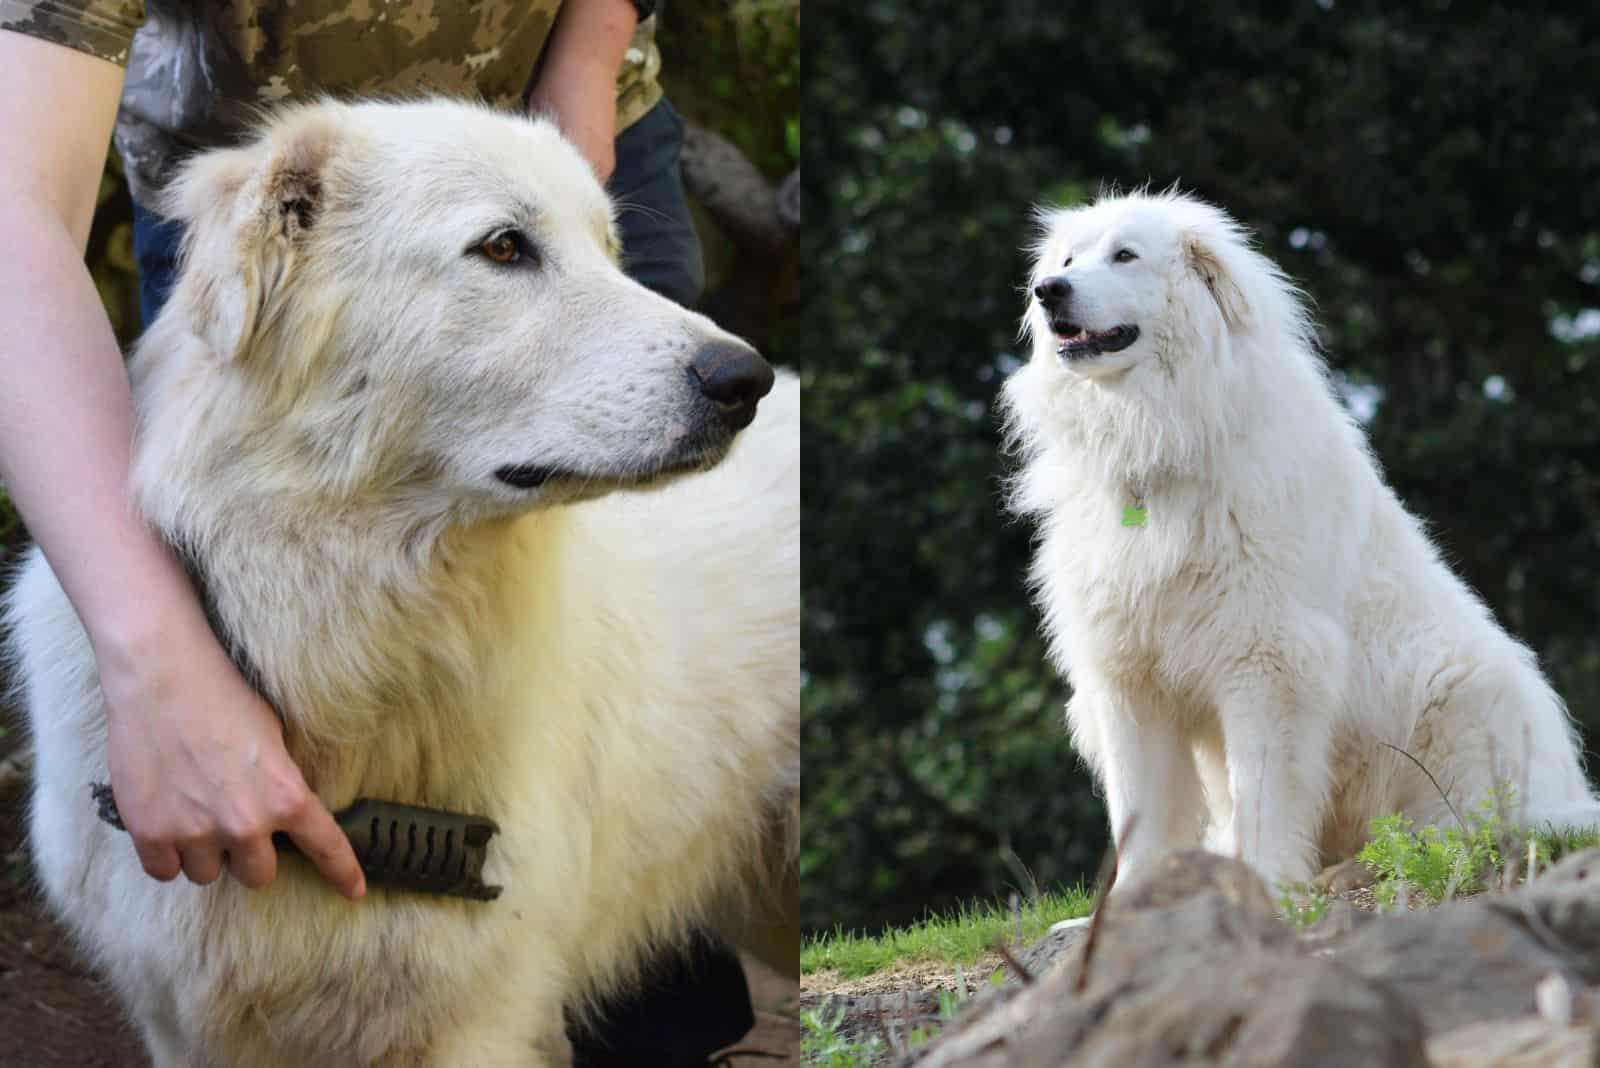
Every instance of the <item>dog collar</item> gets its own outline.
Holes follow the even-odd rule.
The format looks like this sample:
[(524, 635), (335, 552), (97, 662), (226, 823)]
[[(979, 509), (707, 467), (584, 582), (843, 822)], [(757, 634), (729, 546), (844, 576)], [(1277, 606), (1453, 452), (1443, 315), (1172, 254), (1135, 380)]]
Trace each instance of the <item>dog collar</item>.
[(276, 709), (277, 705), (267, 692), (263, 675), (249, 655), (238, 635), (223, 621), (204, 571), (194, 551), (185, 543), (168, 539), (168, 543), (187, 575), (199, 599), (210, 628), (242, 676), (256, 693)]

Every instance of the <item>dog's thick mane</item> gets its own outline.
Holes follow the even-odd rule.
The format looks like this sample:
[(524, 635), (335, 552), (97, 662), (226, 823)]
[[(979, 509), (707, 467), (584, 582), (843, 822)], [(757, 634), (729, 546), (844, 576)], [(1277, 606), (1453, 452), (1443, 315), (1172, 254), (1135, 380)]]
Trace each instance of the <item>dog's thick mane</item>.
[[(1207, 288), (1227, 287), (1233, 307), (1196, 318), (1189, 303), (1174, 295), (1155, 337), (1157, 361), (1108, 380), (1059, 373), (1054, 340), (1031, 315), (1023, 317), (1020, 333), (1033, 349), (1029, 363), (1008, 379), (1000, 398), (1007, 450), (1020, 457), (1022, 470), (1011, 482), (1010, 505), (1022, 514), (1048, 511), (1063, 497), (1062, 477), (1104, 486), (1148, 489), (1173, 480), (1204, 480), (1241, 436), (1264, 433), (1259, 413), (1287, 422), (1342, 426), (1358, 441), (1362, 437), (1342, 410), (1317, 347), (1314, 326), (1303, 294), (1277, 265), (1254, 249), (1244, 228), (1212, 206), (1173, 190), (1154, 194), (1139, 192), (1090, 206), (1036, 211), (1041, 233), (1031, 248), (1037, 261), (1055, 237), (1079, 227), (1105, 222), (1112, 213), (1152, 205), (1167, 214), (1192, 249), (1187, 266)], [(1336, 420), (1303, 420), (1307, 407), (1338, 409)], [(1185, 417), (1173, 418), (1169, 405), (1182, 403)], [(1054, 265), (1039, 263), (1036, 276)]]

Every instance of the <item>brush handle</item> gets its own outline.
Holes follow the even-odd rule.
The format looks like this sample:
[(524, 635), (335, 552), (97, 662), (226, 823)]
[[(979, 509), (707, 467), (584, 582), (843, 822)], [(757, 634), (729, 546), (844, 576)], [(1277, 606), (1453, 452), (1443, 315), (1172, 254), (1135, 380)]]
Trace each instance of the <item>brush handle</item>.
[[(489, 901), (498, 897), (503, 887), (485, 884), (481, 878), (489, 841), (500, 830), (492, 819), (425, 807), (372, 799), (360, 799), (333, 816), (350, 842), (370, 885)], [(109, 784), (91, 784), (91, 794), (101, 819), (119, 830), (125, 830)], [(271, 835), (274, 848), (283, 853), (302, 853), (287, 833), (279, 831)]]

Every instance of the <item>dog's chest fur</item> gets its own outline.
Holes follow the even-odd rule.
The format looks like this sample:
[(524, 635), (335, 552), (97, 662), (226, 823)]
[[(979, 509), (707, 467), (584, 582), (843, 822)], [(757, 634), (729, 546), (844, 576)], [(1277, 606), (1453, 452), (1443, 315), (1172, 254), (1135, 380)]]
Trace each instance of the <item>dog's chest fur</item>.
[[(1162, 482), (1136, 489), (1127, 479), (1108, 484), (1080, 482), (1062, 494), (1060, 506), (1050, 512), (1034, 568), (1056, 656), (1070, 675), (1073, 665), (1093, 665), (1096, 673), (1179, 695), (1197, 685), (1194, 675), (1195, 647), (1225, 647), (1222, 618), (1229, 597), (1230, 577), (1247, 562), (1247, 540), (1229, 510), (1200, 481)], [(1142, 524), (1125, 523), (1133, 507), (1143, 507)]]

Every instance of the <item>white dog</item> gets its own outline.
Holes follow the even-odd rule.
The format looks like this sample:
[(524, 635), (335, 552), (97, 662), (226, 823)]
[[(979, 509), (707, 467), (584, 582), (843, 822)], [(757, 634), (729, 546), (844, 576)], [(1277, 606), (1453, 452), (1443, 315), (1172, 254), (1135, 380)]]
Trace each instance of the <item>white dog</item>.
[(304, 863), (285, 861), (269, 889), (157, 883), (143, 873), (128, 836), (97, 820), (88, 785), (107, 779), (103, 706), (89, 643), (43, 557), (30, 557), (9, 602), (38, 762), (30, 832), (43, 889), (132, 1013), (158, 1066), (520, 1066), (565, 1062), (562, 1011), (631, 978), (642, 952), (704, 919), (754, 857), (774, 806), (786, 807), (798, 777), (798, 383), (774, 375), (747, 345), (626, 278), (616, 266), (611, 206), (582, 158), (551, 126), (448, 102), (310, 106), (278, 117), (251, 145), (199, 156), (177, 180), (167, 209), (190, 229), (186, 264), (168, 308), (142, 341), (130, 365), (139, 425), (135, 497), (151, 523), (199, 564), (220, 626), (285, 718), (289, 746), (319, 795), (335, 810), (365, 796), (488, 816), (499, 823), (483, 876), (505, 892), (488, 903), (375, 888), (362, 903), (344, 901)]
[(1426, 824), (1453, 820), (1437, 789), (1394, 745), (1427, 767), (1461, 810), (1503, 783), (1516, 789), (1523, 823), (1600, 821), (1567, 714), (1528, 650), (1500, 629), (1482, 602), (1455, 576), (1383, 480), (1359, 428), (1337, 402), (1297, 291), (1225, 213), (1184, 195), (1106, 197), (1089, 207), (1044, 212), (1024, 330), (1032, 340), (1031, 361), (1005, 384), (1004, 403), (1026, 463), (1016, 485), (1016, 503), (1043, 523), (1033, 572), (1056, 659), (1074, 687), (1066, 716), (1075, 744), (1101, 782), (1115, 835), (1137, 816), (1119, 859), (1124, 878), (1166, 851), (1197, 844), (1240, 856), (1272, 881), (1299, 881), (1358, 850), (1372, 817), (1398, 811)]

